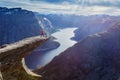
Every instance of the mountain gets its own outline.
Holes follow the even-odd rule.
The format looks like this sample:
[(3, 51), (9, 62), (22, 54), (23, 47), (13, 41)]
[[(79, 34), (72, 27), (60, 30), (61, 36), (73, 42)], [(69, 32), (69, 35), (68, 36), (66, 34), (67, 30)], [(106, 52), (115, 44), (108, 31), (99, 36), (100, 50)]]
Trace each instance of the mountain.
[(40, 31), (41, 27), (38, 22), (38, 21), (35, 16), (33, 12), (31, 11), (26, 10), (19, 8), (8, 8), (0, 7), (0, 45), (12, 43), (18, 41), (27, 37), (30, 37), (40, 35)]
[[(89, 35), (92, 35), (99, 32), (105, 31), (117, 22), (119, 22), (120, 20), (120, 16), (116, 16), (102, 15), (91, 15), (87, 16), (79, 15), (81, 16), (77, 15), (67, 15), (63, 14), (65, 15), (61, 14), (50, 14), (46, 15), (35, 13), (36, 14), (38, 18), (43, 19), (49, 20), (50, 24), (51, 22), (53, 26), (54, 26), (53, 32), (54, 31), (55, 31), (54, 29), (65, 28), (75, 27), (79, 28), (75, 31), (75, 37), (72, 38), (72, 39), (77, 41), (81, 40), (85, 38)], [(43, 21), (45, 20), (40, 20)]]
[(113, 20), (118, 20), (120, 17), (119, 16), (115, 16), (103, 15), (92, 15), (86, 16), (82, 15), (78, 16), (80, 15), (72, 15), (58, 14), (48, 14), (46, 15), (38, 13), (34, 13), (38, 16), (36, 17), (41, 17), (39, 18), (43, 17), (47, 18), (49, 20), (51, 20), (49, 21), (53, 24), (52, 25), (58, 28), (74, 27), (81, 27), (85, 26), (89, 23), (95, 21), (94, 23), (97, 21), (96, 25), (98, 22), (98, 21), (102, 21), (102, 23), (106, 23), (105, 22), (112, 19)]
[(90, 35), (92, 35), (96, 33), (105, 31), (109, 28), (115, 24), (115, 23), (120, 21), (120, 16), (115, 16), (101, 15), (96, 15), (92, 16), (88, 16), (88, 19), (86, 20), (84, 25), (80, 26), (79, 27), (75, 32), (75, 37), (71, 38), (77, 41), (81, 40), (85, 38)]
[(54, 58), (51, 62), (44, 67), (40, 69), (35, 71), (37, 73), (42, 75), (43, 76), (43, 80), (119, 80), (120, 78), (120, 23), (117, 23), (106, 31), (102, 32), (97, 34), (91, 35), (80, 41), (72, 47), (71, 47), (59, 55)]
[(50, 20), (53, 26), (57, 27), (55, 28), (60, 28), (73, 27), (77, 27), (81, 25), (86, 22), (88, 17), (87, 16), (83, 16), (71, 15), (67, 15), (63, 14), (65, 15), (61, 14), (49, 14), (47, 15), (35, 13), (38, 17), (44, 17)]

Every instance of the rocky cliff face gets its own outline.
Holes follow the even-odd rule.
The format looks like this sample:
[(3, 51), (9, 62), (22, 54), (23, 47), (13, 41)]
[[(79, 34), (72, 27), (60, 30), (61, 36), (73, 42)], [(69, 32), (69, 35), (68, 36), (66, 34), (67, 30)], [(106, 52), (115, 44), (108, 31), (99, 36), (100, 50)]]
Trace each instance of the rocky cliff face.
[(33, 37), (22, 40), (13, 44), (8, 45), (5, 47), (0, 49), (0, 59), (1, 67), (0, 67), (2, 75), (4, 80), (40, 80), (40, 78), (41, 76), (33, 74), (29, 75), (28, 75), (26, 70), (25, 72), (25, 68), (23, 66), (22, 59), (28, 55), (32, 51), (36, 48), (44, 43), (48, 38), (44, 38), (40, 39), (40, 36), (36, 36), (38, 37)]
[(40, 35), (40, 30), (41, 28), (36, 18), (35, 17), (33, 12), (29, 11), (19, 8), (9, 8), (11, 9), (5, 8), (0, 8), (0, 45), (12, 43), (18, 41), (27, 37), (30, 37)]
[(36, 70), (35, 72), (42, 75), (43, 76), (43, 80), (119, 80), (120, 78), (120, 23), (118, 23), (113, 26), (113, 27), (106, 31), (98, 34), (96, 34), (89, 36), (83, 40), (79, 42), (72, 47), (68, 49), (62, 53), (58, 56), (53, 59), (48, 65), (39, 70)]
[(52, 23), (54, 22), (50, 22), (52, 21), (48, 19), (47, 16), (44, 16), (38, 13), (35, 14), (37, 19), (38, 19), (40, 26), (45, 30), (47, 35), (49, 35), (57, 30), (57, 29)]

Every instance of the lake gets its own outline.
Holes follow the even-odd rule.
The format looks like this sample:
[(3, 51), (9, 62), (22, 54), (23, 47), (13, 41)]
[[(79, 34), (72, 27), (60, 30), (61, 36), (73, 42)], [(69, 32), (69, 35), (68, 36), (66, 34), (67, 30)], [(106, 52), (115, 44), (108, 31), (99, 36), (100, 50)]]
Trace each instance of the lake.
[(52, 34), (52, 36), (53, 36), (57, 39), (55, 41), (59, 42), (60, 44), (60, 46), (56, 49), (43, 53), (40, 53), (36, 50), (35, 50), (29, 55), (25, 58), (25, 62), (28, 68), (33, 69), (39, 68), (46, 65), (47, 64), (56, 56), (60, 54), (60, 53), (64, 51), (68, 48), (72, 46), (77, 42), (70, 39), (74, 36), (74, 30), (78, 29), (76, 28), (64, 28), (66, 29), (61, 29), (61, 30)]

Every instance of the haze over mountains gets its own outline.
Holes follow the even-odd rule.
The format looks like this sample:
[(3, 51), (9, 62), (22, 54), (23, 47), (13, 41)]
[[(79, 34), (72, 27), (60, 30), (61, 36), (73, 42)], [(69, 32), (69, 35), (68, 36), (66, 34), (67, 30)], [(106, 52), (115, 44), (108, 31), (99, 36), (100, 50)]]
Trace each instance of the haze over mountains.
[(92, 34), (103, 31), (107, 29), (115, 23), (119, 21), (120, 19), (120, 17), (118, 16), (99, 15), (84, 16), (68, 15), (63, 15), (51, 14), (47, 15), (35, 13), (35, 15), (32, 11), (28, 11), (20, 8), (13, 8), (7, 9), (9, 8), (2, 8), (1, 6), (0, 11), (0, 18), (1, 16), (0, 23), (0, 34), (1, 36), (0, 41), (0, 45), (11, 43), (22, 39), (28, 37), (39, 35), (40, 35), (40, 29), (45, 29), (46, 31), (46, 33), (50, 34), (56, 31), (56, 29), (70, 27), (79, 27), (79, 29), (75, 31), (75, 37), (73, 39), (77, 40), (77, 41), (83, 38), (84, 38), (89, 35)]
[(102, 15), (96, 15), (84, 16), (80, 15), (82, 16), (72, 15), (61, 15), (63, 14), (59, 15), (55, 14), (44, 15), (40, 14), (42, 15), (39, 14), (39, 16), (45, 17), (51, 21), (52, 25), (56, 27), (53, 28), (62, 28), (73, 27), (77, 27), (79, 28), (75, 31), (75, 35), (72, 39), (76, 40), (77, 41), (81, 40), (85, 38), (89, 35), (91, 35), (96, 34), (96, 33), (105, 31), (116, 23), (120, 21), (120, 16), (116, 16)]
[(81, 41), (80, 41), (72, 47), (71, 47), (62, 53), (58, 56), (57, 56), (47, 65), (39, 70), (36, 70), (35, 72), (42, 75), (43, 76), (43, 80), (119, 80), (120, 78), (120, 67), (119, 63), (120, 59), (120, 23), (117, 23), (112, 26), (112, 27), (107, 30), (103, 32), (92, 35), (87, 37)]
[[(97, 15), (99, 16), (88, 16), (87, 22), (86, 20), (82, 22), (82, 23), (79, 28), (75, 31), (75, 37), (71, 38), (73, 39), (77, 41), (78, 41), (85, 38), (89, 35), (91, 35), (95, 34), (99, 32), (103, 32), (110, 28), (111, 27), (115, 24), (120, 21), (120, 17), (118, 16), (113, 16), (101, 15), (103, 16)], [(83, 19), (85, 19), (84, 17)]]

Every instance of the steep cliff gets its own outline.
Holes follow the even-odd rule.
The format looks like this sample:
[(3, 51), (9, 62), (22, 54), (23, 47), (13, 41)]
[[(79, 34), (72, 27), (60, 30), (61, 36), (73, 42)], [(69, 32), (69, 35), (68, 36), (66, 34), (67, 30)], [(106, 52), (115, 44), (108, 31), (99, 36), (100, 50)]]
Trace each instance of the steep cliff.
[(40, 26), (46, 31), (47, 35), (49, 35), (54, 32), (57, 31), (56, 25), (55, 27), (53, 24), (53, 22), (50, 22), (52, 21), (48, 19), (47, 16), (44, 16), (38, 13), (35, 14), (37, 19), (38, 19)]
[(0, 68), (2, 73), (3, 79), (6, 80), (40, 80), (40, 77), (42, 77), (36, 74), (33, 74), (29, 75), (30, 73), (28, 75), (26, 70), (25, 72), (26, 68), (25, 70), (24, 65), (22, 62), (22, 59), (28, 55), (32, 51), (36, 48), (44, 43), (48, 38), (40, 38), (40, 36), (35, 37), (27, 38), (18, 42), (8, 45), (5, 47), (0, 49), (0, 58), (1, 68)]
[(40, 35), (40, 31), (41, 27), (38, 22), (36, 18), (35, 17), (34, 13), (31, 11), (26, 10), (19, 8), (8, 8), (10, 9), (6, 8), (0, 7), (0, 45), (12, 43), (28, 37), (30, 37)]
[(50, 63), (41, 69), (40, 70), (36, 70), (35, 72), (42, 75), (43, 76), (43, 80), (119, 80), (120, 78), (120, 23), (118, 23), (106, 31), (98, 34), (96, 34), (89, 36), (83, 40), (79, 42), (72, 47), (68, 49), (62, 53), (58, 56), (53, 59)]

